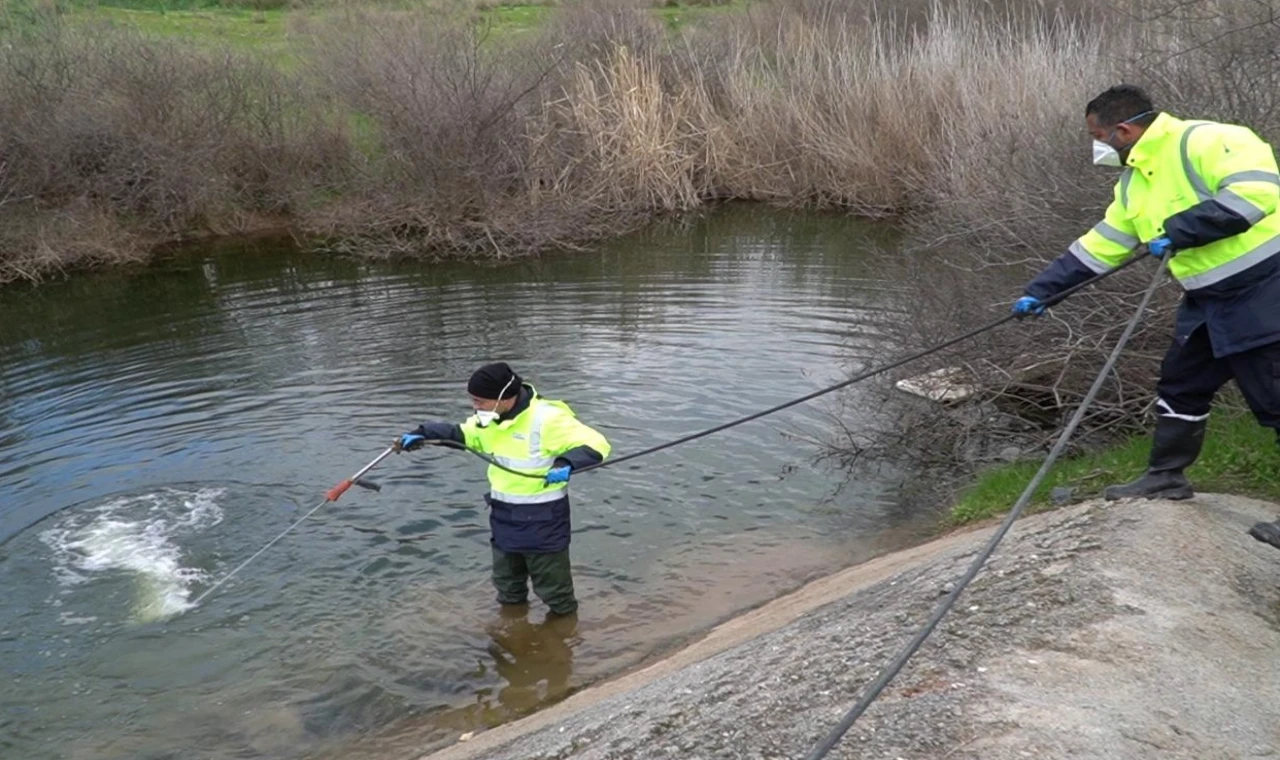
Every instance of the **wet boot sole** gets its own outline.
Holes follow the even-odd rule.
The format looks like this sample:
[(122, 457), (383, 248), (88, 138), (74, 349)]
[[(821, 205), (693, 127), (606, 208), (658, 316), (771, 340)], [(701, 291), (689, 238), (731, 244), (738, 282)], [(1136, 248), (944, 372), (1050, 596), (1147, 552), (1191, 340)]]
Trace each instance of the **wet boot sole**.
[(1280, 524), (1274, 523), (1259, 523), (1249, 530), (1249, 535), (1262, 542), (1280, 549)]

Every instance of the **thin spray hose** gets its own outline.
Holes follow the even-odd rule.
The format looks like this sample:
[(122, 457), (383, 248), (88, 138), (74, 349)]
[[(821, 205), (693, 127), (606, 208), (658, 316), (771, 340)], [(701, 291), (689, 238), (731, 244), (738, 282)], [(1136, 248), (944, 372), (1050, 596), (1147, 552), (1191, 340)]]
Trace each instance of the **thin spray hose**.
[(1084, 398), (1036, 474), (1024, 490), (999, 528), (950, 593), (937, 608), (926, 624), (892, 662), (879, 676), (833, 730), (806, 756), (806, 760), (822, 760), (846, 732), (896, 676), (935, 629), (980, 570), (1026, 507), (1034, 493), (1060, 455), (1102, 387), (1136, 328), (1164, 274), (1167, 262), (1162, 260), (1141, 301), (1109, 357)]

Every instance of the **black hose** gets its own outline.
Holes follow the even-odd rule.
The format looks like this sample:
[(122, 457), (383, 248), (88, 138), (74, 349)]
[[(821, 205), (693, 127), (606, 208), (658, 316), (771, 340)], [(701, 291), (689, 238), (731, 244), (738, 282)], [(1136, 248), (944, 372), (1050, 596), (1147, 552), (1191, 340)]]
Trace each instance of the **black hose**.
[[(806, 402), (900, 367), (911, 362), (928, 356), (989, 331), (1021, 317), (1012, 313), (936, 345), (916, 352), (877, 368), (865, 371), (845, 380), (789, 401), (737, 419), (626, 455), (575, 469), (574, 474), (617, 465), (726, 430)], [(1134, 255), (1118, 266), (1095, 276), (1043, 301), (1045, 308), (1059, 303), (1083, 289), (1117, 273), (1146, 258), (1146, 255)], [(545, 476), (515, 470), (453, 441), (434, 441), (433, 444), (469, 451), (490, 464), (507, 472), (524, 477), (541, 479)]]
[[(579, 468), (578, 472), (612, 466), (707, 436), (763, 417), (833, 392), (920, 359), (987, 332), (1021, 317), (1012, 313), (996, 320), (926, 349), (919, 351), (877, 368), (865, 371), (843, 381), (792, 400), (732, 421), (624, 456)], [(1046, 307), (1059, 303), (1084, 288), (1127, 268), (1146, 256), (1135, 255), (1118, 266), (1043, 301)]]
[[(980, 570), (1026, 507), (1035, 491), (1063, 451), (1126, 346), (1161, 280), (1168, 262), (1162, 261), (1137, 308), (1104, 366), (1042, 465), (1014, 505), (996, 532), (953, 589), (903, 650), (881, 673), (835, 728), (806, 756), (806, 760), (822, 760), (854, 723), (883, 691), (936, 628)], [(766, 416), (849, 386), (935, 353), (996, 328), (1020, 317), (1010, 314), (931, 347), (914, 353), (877, 368), (865, 371), (843, 381), (770, 408), (618, 458), (579, 468), (577, 473), (615, 465), (704, 437)], [(1141, 254), (1133, 256), (1118, 266), (1043, 301), (1046, 307), (1059, 303), (1083, 289), (1125, 269), (1146, 258)], [(509, 468), (480, 453), (471, 451), (477, 456), (507, 472), (531, 478), (544, 477)], [(438, 441), (432, 443), (470, 451), (464, 446), (452, 441)]]
[(1065, 449), (1067, 443), (1097, 395), (1132, 335), (1158, 285), (1165, 270), (1166, 262), (1162, 261), (1143, 297), (1112, 352), (1087, 393), (1041, 466), (983, 550), (973, 561), (964, 575), (899, 655), (885, 668), (857, 702), (844, 716), (836, 727), (806, 756), (806, 760), (822, 760), (844, 734), (880, 694), (931, 634), (986, 562), (1022, 512), (1056, 460)]
[(544, 475), (531, 473), (518, 470), (502, 464), (494, 459), (481, 453), (468, 448), (464, 445), (451, 440), (436, 440), (427, 442), (427, 444), (469, 452), (493, 466), (512, 474), (532, 479), (544, 479)]

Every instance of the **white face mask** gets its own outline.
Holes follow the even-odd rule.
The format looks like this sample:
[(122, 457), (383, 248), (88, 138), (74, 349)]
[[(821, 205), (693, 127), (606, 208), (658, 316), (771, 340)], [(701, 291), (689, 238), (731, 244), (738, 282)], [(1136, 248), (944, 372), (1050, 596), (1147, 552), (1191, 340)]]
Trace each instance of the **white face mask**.
[(1097, 140), (1093, 140), (1093, 163), (1098, 166), (1119, 167), (1123, 166), (1120, 156), (1117, 150), (1107, 143)]
[[(1122, 167), (1124, 164), (1118, 151), (1108, 143), (1094, 139), (1093, 144), (1093, 163), (1100, 166), (1115, 167)], [(1131, 123), (1151, 114), (1153, 111), (1146, 111), (1121, 122), (1117, 126)], [(1108, 139), (1114, 139), (1117, 130), (1113, 128)]]
[(476, 427), (483, 428), (499, 420), (500, 414), (496, 409), (501, 403), (502, 398), (515, 380), (514, 374), (500, 392), (498, 400), (494, 402), (494, 408), (489, 410), (475, 410)]

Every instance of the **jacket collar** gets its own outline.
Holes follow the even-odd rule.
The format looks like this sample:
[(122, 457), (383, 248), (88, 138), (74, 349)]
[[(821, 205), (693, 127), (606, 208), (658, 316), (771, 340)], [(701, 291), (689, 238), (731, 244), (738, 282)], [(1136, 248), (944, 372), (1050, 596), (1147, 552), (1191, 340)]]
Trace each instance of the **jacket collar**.
[(1160, 156), (1169, 140), (1174, 139), (1184, 131), (1185, 122), (1162, 111), (1156, 118), (1131, 149), (1126, 164), (1141, 169), (1160, 160)]
[(523, 383), (515, 405), (506, 413), (499, 416), (498, 421), (499, 424), (515, 419), (529, 407), (536, 394), (536, 390), (531, 384)]

